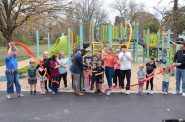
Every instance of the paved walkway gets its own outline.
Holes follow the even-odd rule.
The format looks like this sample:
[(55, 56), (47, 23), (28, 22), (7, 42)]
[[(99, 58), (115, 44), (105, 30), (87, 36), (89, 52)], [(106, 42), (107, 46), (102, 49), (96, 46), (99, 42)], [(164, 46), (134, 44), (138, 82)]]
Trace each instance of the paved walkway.
[(24, 92), (25, 96), (24, 98), (15, 98), (11, 100), (8, 100), (4, 97), (5, 93), (0, 91), (0, 121), (3, 122), (53, 122), (113, 122), (162, 122), (163, 119), (185, 119), (185, 97), (174, 95), (169, 95), (165, 96), (160, 94), (139, 96), (132, 94), (128, 96), (119, 94), (113, 94), (110, 96), (97, 96), (93, 94), (87, 94), (82, 97), (78, 97), (71, 93), (62, 93), (58, 95), (41, 95), (31, 96), (26, 92)]

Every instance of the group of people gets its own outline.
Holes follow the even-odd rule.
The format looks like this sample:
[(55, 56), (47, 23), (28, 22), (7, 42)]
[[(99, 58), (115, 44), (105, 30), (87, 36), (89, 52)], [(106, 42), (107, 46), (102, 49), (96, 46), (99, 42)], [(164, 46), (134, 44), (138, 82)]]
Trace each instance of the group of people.
[[(71, 73), (72, 83), (72, 87), (76, 95), (80, 96), (84, 96), (84, 91), (89, 91), (94, 89), (94, 86), (96, 86), (95, 94), (102, 95), (102, 85), (104, 82), (106, 77), (108, 88), (106, 94), (109, 95), (112, 93), (112, 89), (118, 87), (121, 93), (129, 94), (130, 92), (131, 81), (132, 57), (126, 45), (124, 45), (120, 48), (123, 50), (114, 52), (114, 50), (110, 47), (105, 49), (105, 54), (100, 53), (97, 55), (91, 55), (91, 52), (84, 49), (78, 50), (75, 52), (72, 58), (72, 64), (69, 66), (67, 57), (65, 59), (65, 55), (62, 51), (59, 55), (52, 55), (50, 59), (46, 50), (43, 54), (43, 58), (37, 67), (34, 60), (30, 60), (30, 64), (27, 70), (28, 72), (28, 82), (30, 85), (30, 94), (36, 95), (36, 85), (38, 80), (40, 83), (40, 90), (41, 94), (46, 94), (50, 89), (52, 94), (57, 94), (60, 84), (61, 79), (63, 79), (66, 91), (68, 89), (67, 78), (67, 73), (69, 68)], [(21, 92), (21, 87), (19, 83), (18, 67), (16, 57), (18, 51), (15, 45), (10, 45), (7, 55), (5, 58), (6, 69), (5, 72), (7, 79), (7, 98), (10, 99), (13, 97), (10, 95), (14, 93), (14, 83), (16, 88), (16, 91), (20, 97), (24, 96)], [(176, 65), (176, 93), (179, 94), (180, 90), (181, 78), (182, 80), (182, 96), (185, 96), (185, 42), (180, 46), (180, 50), (176, 52), (174, 58), (174, 62)], [(152, 56), (149, 61), (146, 65), (140, 64), (137, 72), (138, 86), (138, 96), (143, 94), (144, 79), (151, 76), (155, 73), (157, 67), (155, 60)], [(162, 87), (162, 91), (164, 94), (168, 94), (169, 84), (171, 72), (172, 71), (168, 70), (163, 74)], [(146, 83), (146, 94), (153, 94), (153, 82), (154, 76), (148, 81)], [(168, 67), (163, 67), (163, 71)], [(84, 84), (82, 89), (81, 84)], [(150, 84), (150, 90), (148, 89)]]

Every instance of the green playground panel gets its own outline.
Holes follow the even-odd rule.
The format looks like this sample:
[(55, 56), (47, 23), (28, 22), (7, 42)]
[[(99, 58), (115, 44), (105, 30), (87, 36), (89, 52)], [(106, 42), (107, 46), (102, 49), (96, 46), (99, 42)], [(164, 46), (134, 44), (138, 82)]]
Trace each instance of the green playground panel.
[(112, 26), (112, 39), (119, 39), (119, 27), (117, 26)]
[[(100, 35), (101, 33), (101, 40), (108, 41), (108, 25), (102, 25), (99, 27), (101, 27), (100, 31), (101, 29)], [(117, 26), (112, 26), (112, 39), (114, 40), (115, 38), (115, 40), (119, 39), (120, 35), (119, 37), (119, 30), (121, 29)], [(125, 28), (123, 27), (121, 28), (122, 30), (122, 39), (126, 38), (125, 37)]]
[(150, 44), (157, 46), (157, 41), (158, 43), (157, 38), (158, 40), (158, 35), (156, 34), (150, 34)]

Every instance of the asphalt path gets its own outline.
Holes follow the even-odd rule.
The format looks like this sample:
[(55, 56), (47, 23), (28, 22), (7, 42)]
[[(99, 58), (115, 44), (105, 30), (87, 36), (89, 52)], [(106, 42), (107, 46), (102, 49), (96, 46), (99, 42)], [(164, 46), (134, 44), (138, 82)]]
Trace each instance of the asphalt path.
[(57, 95), (42, 95), (38, 94), (34, 96), (30, 96), (28, 92), (23, 92), (25, 96), (24, 98), (18, 98), (15, 96), (10, 100), (5, 99), (5, 92), (0, 92), (0, 122), (161, 122), (165, 119), (185, 119), (185, 97), (178, 95), (163, 95), (159, 94), (138, 96), (135, 94), (126, 95), (115, 93), (110, 96), (102, 95), (104, 96), (99, 96), (92, 94), (87, 94), (82, 97), (77, 96), (72, 93), (61, 93)]

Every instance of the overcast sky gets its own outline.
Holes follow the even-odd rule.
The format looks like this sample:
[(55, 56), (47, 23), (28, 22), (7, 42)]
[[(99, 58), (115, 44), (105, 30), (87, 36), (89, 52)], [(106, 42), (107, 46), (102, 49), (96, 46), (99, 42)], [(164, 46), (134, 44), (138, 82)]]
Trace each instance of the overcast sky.
[[(173, 7), (173, 3), (169, 4), (171, 3), (169, 2), (174, 0), (163, 0), (161, 1), (163, 2), (159, 2), (162, 0), (136, 0), (135, 1), (140, 4), (141, 3), (145, 5), (145, 10), (150, 12), (154, 14), (155, 14), (155, 12), (153, 8), (154, 7), (162, 7), (164, 6), (168, 8)], [(114, 2), (116, 0), (103, 0), (105, 4), (104, 5), (104, 6), (107, 10), (109, 14), (110, 18), (109, 16), (109, 21), (112, 20), (110, 21), (114, 21), (114, 17), (117, 15), (119, 15), (119, 13), (114, 10), (112, 10), (112, 7), (111, 9), (110, 4)], [(185, 0), (179, 0), (179, 6), (181, 5), (185, 5)]]

